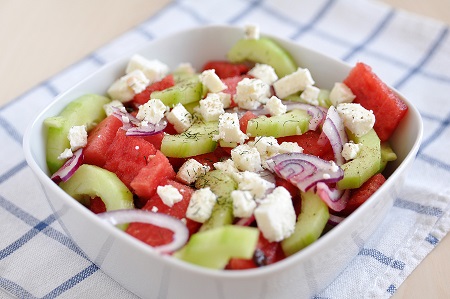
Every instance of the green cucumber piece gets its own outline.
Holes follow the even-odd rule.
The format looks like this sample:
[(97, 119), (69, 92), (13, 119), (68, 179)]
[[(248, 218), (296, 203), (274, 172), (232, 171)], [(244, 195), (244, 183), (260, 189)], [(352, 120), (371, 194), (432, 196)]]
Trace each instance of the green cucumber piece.
[(47, 129), (46, 158), (47, 163), (50, 173), (54, 173), (64, 164), (65, 160), (59, 159), (57, 158), (66, 148), (70, 148), (70, 143), (67, 136), (69, 131), (72, 126), (78, 126), (85, 125), (88, 131), (103, 120), (106, 116), (103, 106), (111, 101), (109, 98), (99, 95), (91, 94), (87, 94), (76, 99), (67, 105), (58, 116), (48, 118), (44, 120), (44, 125)]
[(247, 130), (247, 135), (255, 137), (256, 136), (272, 136), (276, 138), (280, 137), (296, 135), (300, 135), (308, 130), (310, 117), (305, 110), (293, 110), (284, 114), (270, 117), (262, 116), (252, 119), (248, 121)]
[(125, 185), (115, 174), (105, 169), (93, 165), (83, 164), (76, 171), (66, 182), (61, 182), (59, 185), (65, 192), (84, 205), (88, 205), (90, 198), (96, 197), (100, 197), (105, 204), (107, 211), (123, 209), (134, 209), (133, 196), (129, 189)]
[(214, 269), (224, 269), (231, 258), (251, 259), (253, 255), (259, 238), (259, 232), (257, 228), (231, 225), (226, 225), (209, 230), (196, 233), (192, 235), (188, 243), (179, 251), (175, 252), (173, 256), (184, 261), (201, 266)]
[(205, 122), (200, 119), (193, 123), (191, 127), (183, 133), (171, 135), (164, 135), (161, 146), (161, 151), (165, 156), (170, 157), (185, 158), (211, 152), (215, 150), (217, 146), (217, 141), (213, 140), (213, 137), (218, 134), (218, 122)]
[(299, 251), (317, 240), (321, 235), (324, 230), (329, 218), (329, 212), (328, 207), (319, 196), (312, 192), (302, 192), (301, 195), (302, 200), (301, 205), (301, 211), (298, 217), (293, 234), (289, 237), (283, 240), (281, 243), (282, 248), (287, 257)]
[(380, 140), (375, 131), (372, 128), (368, 133), (360, 137), (358, 137), (348, 132), (349, 139), (356, 143), (361, 143), (362, 145), (356, 158), (346, 163), (341, 166), (344, 171), (344, 178), (337, 183), (338, 190), (358, 188), (366, 181), (375, 174), (379, 172), (381, 164), (381, 149)]
[(168, 88), (161, 91), (155, 91), (151, 93), (150, 98), (153, 99), (159, 99), (167, 106), (172, 107), (179, 103), (184, 104), (182, 105), (200, 101), (204, 93), (203, 85), (198, 76), (199, 75), (190, 75), (173, 86)]
[(217, 196), (217, 201), (213, 208), (211, 216), (207, 221), (205, 221), (200, 229), (200, 231), (208, 230), (217, 227), (223, 226), (232, 223), (234, 219), (233, 212), (233, 201), (231, 197), (231, 192), (237, 189), (237, 183), (227, 174), (220, 170), (213, 170), (196, 180), (195, 186), (197, 189), (209, 187), (213, 193)]
[(396, 154), (391, 147), (388, 141), (381, 143), (381, 160), (379, 173), (383, 172), (388, 162), (394, 161), (397, 159), (397, 155)]
[(271, 65), (274, 69), (279, 78), (283, 77), (296, 71), (298, 67), (296, 63), (290, 54), (274, 41), (271, 39), (263, 37), (257, 39), (240, 39), (234, 44), (227, 54), (228, 59), (232, 62), (240, 62), (249, 61)]

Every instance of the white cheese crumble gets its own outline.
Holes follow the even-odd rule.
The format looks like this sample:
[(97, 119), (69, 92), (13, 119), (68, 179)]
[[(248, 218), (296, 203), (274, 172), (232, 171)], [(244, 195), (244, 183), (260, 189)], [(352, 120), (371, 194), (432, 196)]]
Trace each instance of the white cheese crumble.
[(231, 94), (223, 92), (216, 92), (218, 93), (214, 93), (218, 96), (222, 103), (224, 109), (229, 108), (231, 105)]
[(228, 159), (220, 162), (215, 162), (213, 165), (215, 169), (223, 171), (223, 172), (232, 176), (233, 176), (240, 172), (239, 171), (235, 165), (232, 159)]
[(299, 68), (294, 72), (281, 78), (275, 82), (273, 84), (274, 89), (277, 96), (282, 99), (288, 96), (297, 92), (305, 90), (306, 87), (310, 85), (314, 85), (314, 81), (309, 70), (305, 68)]
[(178, 189), (171, 185), (166, 185), (164, 186), (158, 186), (157, 189), (157, 193), (158, 195), (161, 199), (164, 204), (170, 207), (171, 207), (176, 203), (180, 202), (183, 198), (181, 194)]
[(273, 190), (274, 191), (261, 200), (259, 206), (254, 211), (255, 218), (258, 226), (265, 238), (271, 242), (280, 241), (290, 236), (294, 231), (296, 220), (296, 214), (292, 202), (290, 193), (283, 187), (278, 187)]
[(338, 83), (335, 83), (330, 93), (329, 98), (332, 105), (336, 107), (337, 106), (342, 103), (352, 103), (355, 98), (356, 97), (351, 90), (346, 84), (340, 82), (336, 82)]
[(190, 159), (189, 159), (185, 162), (183, 164), (179, 169), (176, 176), (178, 180), (188, 185), (192, 184), (193, 183), (201, 176), (207, 173), (210, 169), (210, 167), (202, 164), (196, 160), (192, 158)]
[(252, 195), (249, 191), (235, 190), (233, 190), (230, 195), (233, 202), (233, 214), (235, 217), (246, 218), (251, 217), (253, 213), (253, 212), (257, 205)]
[(137, 119), (150, 123), (155, 124), (159, 123), (164, 116), (166, 111), (167, 111), (167, 107), (165, 105), (161, 100), (157, 99), (150, 99), (148, 102), (140, 106), (139, 105), (139, 110), (136, 116)]
[(85, 125), (80, 125), (82, 126), (73, 126), (69, 129), (68, 136), (69, 141), (72, 152), (76, 151), (76, 150), (85, 146), (86, 146), (87, 142), (87, 138), (88, 136)]
[(166, 119), (167, 117), (168, 122), (174, 125), (175, 130), (179, 133), (181, 133), (185, 131), (192, 125), (192, 120), (193, 122), (192, 116), (181, 103), (179, 103), (174, 106), (170, 112), (166, 114)]
[(354, 134), (358, 137), (362, 136), (368, 133), (372, 129), (375, 122), (375, 116), (372, 110), (368, 110), (363, 107), (359, 104), (353, 103), (343, 103), (338, 105), (336, 109), (340, 116), (343, 121), (345, 127), (346, 127)]
[(158, 60), (154, 59), (155, 60), (150, 60), (138, 54), (134, 54), (131, 58), (128, 63), (126, 70), (127, 74), (136, 71), (134, 70), (139, 70), (143, 72), (143, 73), (149, 81), (151, 83), (159, 81), (165, 77), (169, 72), (169, 67), (165, 64)]
[(110, 102), (104, 105), (103, 104), (103, 108), (107, 116), (112, 115), (114, 111), (114, 107), (116, 108), (120, 108), (124, 107), (123, 103), (117, 100), (114, 100)]
[(175, 70), (174, 73), (191, 74), (195, 74), (195, 69), (190, 63), (186, 63), (186, 62), (184, 63), (180, 63)]
[(242, 171), (248, 171), (257, 172), (262, 170), (261, 163), (261, 158), (259, 153), (257, 149), (246, 144), (239, 145), (231, 150), (231, 156), (234, 163), (237, 168)]
[(192, 195), (186, 212), (186, 217), (197, 222), (203, 223), (211, 217), (212, 210), (217, 200), (217, 196), (211, 191), (209, 187), (196, 190)]
[(304, 149), (295, 142), (282, 142), (279, 146), (279, 153), (295, 153), (293, 152), (303, 153), (303, 151)]
[(348, 161), (356, 158), (359, 152), (362, 145), (361, 143), (355, 144), (353, 141), (346, 143), (343, 145), (342, 156)]
[(267, 64), (263, 64), (257, 63), (256, 64), (253, 68), (249, 70), (248, 74), (254, 77), (255, 78), (259, 79), (266, 83), (266, 84), (271, 85), (277, 80), (278, 80), (278, 77), (273, 67)]
[(209, 93), (205, 98), (199, 101), (199, 105), (195, 109), (196, 112), (200, 113), (203, 119), (208, 122), (211, 121), (216, 121), (218, 120), (220, 115), (224, 113), (224, 107), (222, 102), (220, 96), (215, 93)]
[(213, 137), (214, 140), (218, 140), (220, 139), (226, 142), (234, 142), (242, 144), (249, 137), (240, 130), (240, 125), (237, 113), (225, 113), (219, 116), (218, 134)]
[(121, 102), (127, 102), (131, 100), (137, 94), (143, 91), (147, 86), (150, 82), (149, 80), (141, 70), (137, 69), (123, 76), (117, 80), (111, 85), (107, 91), (107, 93), (111, 98), (113, 100), (117, 100)]
[(57, 158), (57, 159), (62, 160), (64, 160), (72, 157), (73, 155), (73, 153), (71, 149), (70, 148), (66, 148)]
[(249, 171), (245, 171), (240, 173), (235, 177), (238, 183), (238, 189), (244, 191), (249, 191), (255, 199), (262, 199), (265, 195), (268, 190), (275, 188), (275, 184), (264, 179), (257, 173)]
[(253, 78), (244, 78), (237, 84), (236, 89), (236, 93), (234, 97), (234, 100), (240, 108), (250, 110), (254, 110), (258, 108), (263, 104), (265, 104), (271, 95), (270, 86), (259, 79)]
[(202, 83), (210, 92), (215, 93), (222, 91), (226, 89), (227, 89), (227, 85), (222, 82), (222, 81), (217, 74), (216, 74), (214, 69), (210, 69), (208, 70), (204, 70), (199, 76)]
[(244, 27), (245, 33), (245, 38), (248, 39), (259, 39), (260, 37), (260, 31), (259, 26), (251, 24), (249, 24)]
[(272, 96), (267, 102), (265, 105), (265, 107), (268, 111), (271, 116), (275, 116), (284, 114), (287, 110), (287, 106), (283, 104), (281, 100), (277, 97), (276, 96)]
[(310, 85), (308, 85), (301, 94), (300, 97), (300, 99), (304, 101), (306, 103), (317, 106), (319, 105), (318, 96), (319, 98), (320, 89), (314, 86)]

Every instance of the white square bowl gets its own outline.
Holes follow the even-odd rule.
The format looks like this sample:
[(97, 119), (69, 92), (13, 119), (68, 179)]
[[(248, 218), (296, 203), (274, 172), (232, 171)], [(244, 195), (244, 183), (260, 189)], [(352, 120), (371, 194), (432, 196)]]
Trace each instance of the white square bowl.
[[(49, 203), (67, 233), (96, 265), (126, 288), (143, 298), (247, 298), (303, 298), (317, 293), (329, 284), (358, 252), (380, 223), (392, 206), (408, 170), (416, 156), (422, 136), (422, 122), (418, 111), (403, 97), (410, 109), (391, 139), (391, 144), (399, 158), (388, 167), (390, 175), (385, 184), (365, 203), (341, 223), (314, 243), (301, 251), (275, 264), (262, 268), (238, 271), (219, 271), (202, 268), (154, 252), (151, 247), (107, 224), (67, 194), (50, 180), (45, 158), (45, 148), (46, 132), (43, 125), (44, 118), (56, 115), (71, 101), (86, 93), (104, 94), (112, 82), (123, 74), (129, 57), (124, 58), (107, 65), (61, 95), (40, 114), (29, 127), (24, 137), (24, 150), (27, 161), (44, 188)], [(151, 42), (137, 52), (151, 59), (158, 59), (168, 64), (173, 69), (181, 62), (189, 62), (198, 70), (207, 61), (213, 59), (226, 59), (226, 53), (237, 40), (243, 37), (243, 29), (229, 26), (208, 26), (183, 31)], [(334, 83), (342, 81), (350, 71), (351, 66), (304, 47), (291, 41), (270, 36), (289, 52), (300, 66), (308, 68), (314, 77), (317, 86), (330, 89)]]

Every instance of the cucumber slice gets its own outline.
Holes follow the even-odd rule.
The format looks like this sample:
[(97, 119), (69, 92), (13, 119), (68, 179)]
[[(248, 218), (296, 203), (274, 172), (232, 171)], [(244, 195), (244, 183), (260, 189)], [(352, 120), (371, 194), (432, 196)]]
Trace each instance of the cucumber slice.
[(381, 143), (381, 160), (379, 173), (383, 172), (388, 162), (393, 161), (394, 161), (397, 159), (397, 155), (396, 154), (391, 147), (388, 141)]
[(90, 198), (96, 197), (100, 197), (105, 204), (107, 211), (122, 209), (134, 209), (133, 195), (121, 180), (113, 173), (97, 166), (86, 164), (82, 164), (77, 170), (66, 182), (61, 182), (59, 186), (67, 193), (81, 203), (88, 206)]
[(211, 191), (218, 197), (210, 218), (204, 223), (200, 229), (200, 231), (208, 230), (217, 227), (223, 226), (232, 223), (234, 219), (233, 214), (233, 201), (230, 195), (232, 191), (237, 189), (237, 183), (227, 174), (220, 170), (212, 170), (201, 177), (196, 181), (195, 186), (198, 189), (208, 187), (210, 187)]
[(226, 55), (231, 62), (240, 62), (249, 61), (271, 65), (274, 69), (279, 78), (283, 77), (296, 71), (298, 67), (292, 56), (274, 41), (268, 38), (262, 37), (258, 39), (241, 39), (236, 42)]
[(257, 228), (231, 225), (226, 225), (192, 235), (188, 243), (180, 250), (174, 253), (175, 257), (190, 263), (209, 268), (216, 269), (223, 269), (228, 263), (231, 258), (238, 258), (249, 259), (253, 256), (259, 237), (259, 232)]
[(281, 115), (268, 117), (262, 116), (252, 119), (248, 121), (247, 130), (247, 135), (255, 137), (256, 136), (272, 136), (276, 138), (280, 137), (296, 135), (300, 135), (308, 130), (310, 117), (306, 111), (302, 110), (293, 110)]
[(45, 119), (44, 124), (47, 129), (46, 160), (50, 173), (56, 172), (63, 164), (66, 160), (58, 159), (58, 157), (66, 148), (70, 148), (70, 144), (67, 136), (69, 131), (72, 126), (76, 126), (85, 125), (88, 131), (91, 129), (107, 116), (106, 115), (103, 106), (111, 100), (108, 98), (103, 96), (92, 94), (87, 94), (76, 99), (66, 106), (58, 116)]
[(321, 235), (329, 219), (329, 213), (328, 206), (321, 200), (319, 196), (312, 192), (301, 192), (302, 201), (301, 206), (301, 211), (298, 217), (294, 231), (292, 235), (281, 242), (282, 249), (287, 256), (289, 256), (299, 251), (317, 240)]
[(358, 188), (366, 181), (380, 170), (381, 164), (381, 149), (380, 140), (375, 131), (372, 128), (368, 133), (360, 137), (354, 136), (351, 132), (347, 132), (350, 140), (351, 140), (355, 143), (361, 143), (362, 145), (360, 150), (356, 158), (346, 163), (341, 166), (344, 171), (344, 178), (337, 183), (338, 190)]
[(189, 75), (187, 78), (183, 79), (178, 83), (171, 87), (160, 91), (155, 91), (151, 93), (150, 98), (153, 99), (159, 99), (167, 106), (172, 107), (179, 103), (184, 104), (182, 105), (200, 101), (204, 93), (203, 85), (198, 76), (199, 75)]
[(218, 122), (205, 122), (201, 120), (197, 120), (190, 128), (181, 134), (165, 135), (163, 138), (161, 146), (161, 151), (165, 156), (170, 157), (185, 158), (211, 152), (215, 150), (217, 146), (217, 141), (213, 141), (213, 137), (218, 134)]

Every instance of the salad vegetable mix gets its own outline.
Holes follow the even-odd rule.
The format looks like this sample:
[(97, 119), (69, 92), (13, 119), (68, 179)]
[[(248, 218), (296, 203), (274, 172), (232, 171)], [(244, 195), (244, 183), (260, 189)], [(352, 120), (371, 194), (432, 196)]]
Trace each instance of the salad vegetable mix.
[(137, 55), (131, 57), (123, 76), (112, 82), (105, 95), (88, 94), (75, 99), (59, 115), (45, 119), (47, 134), (46, 157), (52, 180), (70, 195), (105, 220), (153, 247), (157, 251), (194, 264), (210, 268), (235, 270), (260, 267), (274, 263), (295, 253), (312, 243), (365, 202), (386, 180), (383, 172), (387, 163), (397, 158), (389, 143), (389, 139), (408, 109), (405, 103), (363, 63), (357, 63), (344, 80), (326, 88), (317, 86), (309, 70), (297, 65), (290, 55), (272, 39), (260, 35), (257, 26), (246, 26), (244, 35), (228, 50), (227, 59), (206, 61), (201, 70), (196, 70), (188, 63), (183, 62), (173, 71), (161, 61)]

